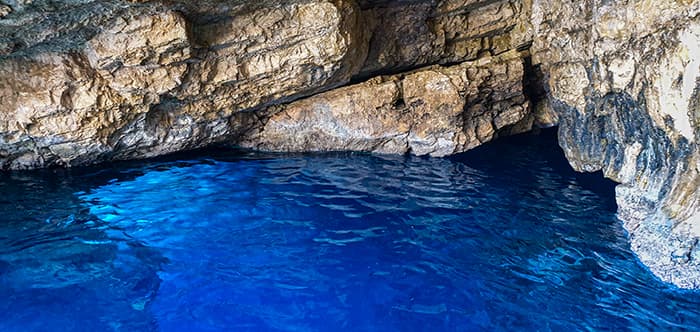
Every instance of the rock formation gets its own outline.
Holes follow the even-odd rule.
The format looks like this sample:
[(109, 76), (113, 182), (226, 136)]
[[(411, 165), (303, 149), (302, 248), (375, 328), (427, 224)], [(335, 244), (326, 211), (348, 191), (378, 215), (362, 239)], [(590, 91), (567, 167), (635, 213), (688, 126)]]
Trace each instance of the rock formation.
[(368, 81), (329, 91), (290, 104), (273, 107), (268, 113), (272, 114), (260, 131), (244, 140), (242, 145), (264, 150), (287, 151), (327, 151), (334, 150), (367, 151), (383, 153), (404, 153), (409, 152), (419, 155), (443, 156), (468, 150), (490, 140), (504, 130), (530, 130), (532, 123), (529, 115), (529, 106), (522, 88), (523, 64), (519, 53), (514, 51), (495, 57), (485, 57), (475, 61), (447, 67), (434, 66), (398, 75), (377, 77)]
[(700, 288), (700, 175), (700, 152), (698, 145), (700, 134), (700, 0), (676, 0), (670, 1), (636, 0), (616, 2), (597, 0), (570, 2), (554, 0), (540, 0), (533, 3), (532, 22), (535, 36), (532, 50), (533, 60), (548, 77), (549, 99), (560, 120), (559, 134), (560, 144), (572, 166), (579, 171), (603, 171), (606, 176), (622, 184), (616, 190), (620, 216), (630, 234), (633, 249), (650, 269), (664, 280), (689, 288)]
[(700, 0), (579, 0), (209, 0), (203, 1), (169, 0), (4, 0), (0, 2), (0, 169), (17, 169), (81, 165), (105, 161), (148, 157), (222, 142), (273, 151), (316, 151), (339, 150), (445, 155), (465, 151), (499, 136), (526, 131), (536, 126), (560, 125), (560, 143), (573, 167), (581, 171), (600, 171), (620, 184), (617, 193), (620, 215), (629, 231), (633, 248), (658, 276), (683, 287), (700, 288), (700, 150), (700, 46)]
[[(0, 155), (2, 168), (31, 168), (58, 165), (76, 165), (114, 159), (141, 158), (200, 146), (227, 139), (236, 128), (228, 123), (233, 113), (310, 94), (316, 91), (345, 83), (359, 70), (366, 55), (367, 41), (359, 20), (359, 9), (354, 2), (342, 0), (324, 1), (299, 0), (286, 2), (270, 1), (249, 5), (225, 1), (197, 2), (197, 8), (188, 11), (186, 4), (149, 2), (134, 4), (116, 1), (37, 1), (14, 4), (17, 10), (0, 21), (0, 48), (5, 51), (0, 61), (0, 133)], [(192, 16), (188, 21), (180, 10)]]

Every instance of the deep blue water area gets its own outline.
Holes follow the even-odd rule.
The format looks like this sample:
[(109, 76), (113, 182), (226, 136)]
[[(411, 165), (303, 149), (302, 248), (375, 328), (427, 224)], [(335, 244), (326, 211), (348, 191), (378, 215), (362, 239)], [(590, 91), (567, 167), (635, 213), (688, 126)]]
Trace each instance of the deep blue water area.
[(261, 154), (232, 149), (209, 150), (146, 161), (117, 163), (77, 169), (3, 173), (0, 181), (0, 331), (581, 331), (700, 330), (700, 294), (678, 290), (655, 279), (631, 253), (621, 223), (615, 216), (614, 185), (599, 174), (578, 175), (569, 168), (551, 131), (509, 138), (448, 159), (358, 154)]

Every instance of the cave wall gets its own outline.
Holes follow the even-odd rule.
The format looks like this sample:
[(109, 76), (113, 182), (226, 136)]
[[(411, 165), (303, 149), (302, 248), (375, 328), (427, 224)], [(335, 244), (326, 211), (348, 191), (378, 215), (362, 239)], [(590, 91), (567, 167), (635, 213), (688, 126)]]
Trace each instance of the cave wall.
[(534, 63), (548, 76), (549, 105), (560, 117), (559, 138), (560, 144), (572, 166), (579, 171), (603, 171), (605, 176), (621, 183), (616, 190), (620, 216), (630, 234), (633, 249), (647, 266), (663, 279), (685, 287), (700, 288), (700, 254), (697, 243), (700, 236), (700, 152), (698, 148), (700, 125), (697, 108), (700, 97), (700, 1), (684, 0), (663, 1), (643, 0), (614, 1), (592, 0), (572, 2), (549, 0), (534, 1), (532, 19), (535, 38), (531, 49)]
[(223, 141), (234, 135), (239, 126), (229, 123), (230, 116), (238, 112), (257, 109), (269, 103), (293, 99), (348, 82), (359, 71), (366, 56), (368, 43), (357, 4), (347, 0), (329, 1), (237, 2), (231, 1), (183, 2), (72, 1), (27, 1), (0, 21), (0, 48), (5, 50), (0, 60), (0, 133), (0, 163), (3, 168), (33, 168), (57, 165), (70, 166), (109, 160), (148, 157)]
[(700, 0), (581, 0), (262, 0), (151, 1), (55, 0), (1, 0), (0, 5), (0, 169), (18, 169), (83, 165), (106, 161), (149, 157), (219, 143), (233, 144), (271, 151), (314, 151), (345, 150), (442, 156), (467, 150), (501, 136), (559, 123), (560, 144), (573, 167), (580, 171), (603, 171), (606, 176), (622, 184), (617, 189), (618, 206), (636, 253), (662, 279), (684, 287), (700, 288), (700, 192), (698, 140), (700, 136)]
[[(273, 107), (345, 85), (365, 81), (380, 76), (422, 70), (427, 73), (433, 64), (457, 68), (464, 62), (493, 57), (498, 64), (507, 52), (520, 52), (524, 58), (532, 36), (528, 21), (530, 7), (526, 2), (502, 0), (478, 1), (453, 0), (431, 1), (278, 0), (252, 1), (171, 1), (27, 0), (3, 2), (0, 37), (0, 168), (15, 169), (81, 165), (111, 160), (142, 158), (224, 142), (286, 150), (282, 140), (276, 145), (251, 142), (251, 137), (278, 108)], [(413, 152), (440, 150), (439, 156), (473, 147), (474, 134), (465, 139), (464, 135), (479, 125), (483, 142), (504, 133), (528, 130), (531, 122), (528, 99), (523, 96), (521, 65), (515, 64), (493, 74), (476, 92), (468, 77), (451, 77), (451, 84), (464, 106), (474, 112), (447, 111), (425, 112), (430, 107), (397, 106), (392, 113), (420, 111), (427, 122), (447, 121), (443, 134), (421, 136), (429, 146)], [(445, 92), (439, 86), (424, 86), (420, 100)], [(346, 140), (362, 139), (362, 133), (350, 132)], [(454, 149), (438, 148), (447, 140), (455, 143)], [(504, 123), (516, 118), (524, 123), (509, 123), (506, 129)], [(494, 87), (495, 82), (504, 82), (508, 86)], [(350, 144), (345, 149), (361, 149)]]

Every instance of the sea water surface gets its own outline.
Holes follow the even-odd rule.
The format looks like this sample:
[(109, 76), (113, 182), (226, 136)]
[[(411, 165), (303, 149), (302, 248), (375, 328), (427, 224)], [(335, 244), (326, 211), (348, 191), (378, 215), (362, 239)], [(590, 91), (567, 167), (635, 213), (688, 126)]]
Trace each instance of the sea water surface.
[(629, 250), (625, 232), (615, 215), (614, 186), (599, 174), (578, 175), (568, 167), (551, 131), (509, 138), (448, 159), (356, 154), (274, 155), (229, 149), (174, 156), (156, 160), (112, 164), (80, 169), (5, 173), (0, 176), (0, 331), (583, 331), (700, 330), (700, 295), (663, 284), (647, 271)]

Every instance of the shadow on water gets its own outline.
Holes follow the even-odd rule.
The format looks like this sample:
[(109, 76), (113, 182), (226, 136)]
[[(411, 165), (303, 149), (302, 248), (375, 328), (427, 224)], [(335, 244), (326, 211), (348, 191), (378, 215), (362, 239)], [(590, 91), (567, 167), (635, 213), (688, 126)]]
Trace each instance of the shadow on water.
[(678, 292), (656, 281), (632, 256), (620, 223), (615, 218), (614, 184), (598, 174), (575, 174), (564, 159), (552, 131), (507, 138), (460, 155), (442, 159), (348, 153), (326, 154), (264, 154), (230, 149), (208, 150), (145, 161), (124, 162), (85, 168), (3, 174), (0, 180), (2, 216), (0, 226), (0, 331), (43, 331), (47, 325), (73, 331), (359, 330), (406, 331), (443, 330), (601, 330), (697, 329), (700, 319), (695, 309), (700, 302), (698, 294)]
[(615, 204), (615, 193), (614, 189), (617, 183), (603, 178), (602, 171), (591, 173), (582, 173), (574, 171), (564, 157), (563, 152), (557, 143), (557, 128), (549, 128), (514, 136), (506, 137), (449, 158), (455, 161), (486, 172), (491, 172), (496, 176), (503, 173), (506, 177), (525, 176), (525, 181), (533, 179), (542, 170), (555, 172), (564, 178), (571, 178), (573, 182), (585, 189), (591, 191), (600, 196), (605, 203)]

